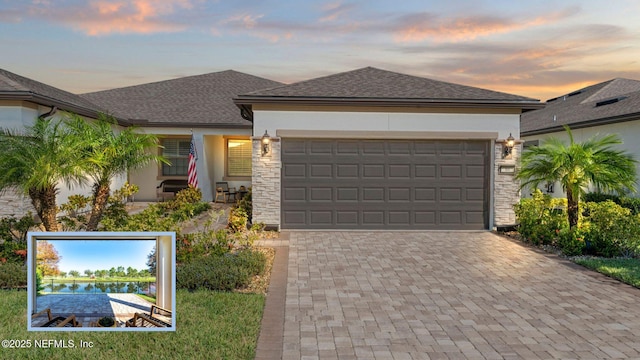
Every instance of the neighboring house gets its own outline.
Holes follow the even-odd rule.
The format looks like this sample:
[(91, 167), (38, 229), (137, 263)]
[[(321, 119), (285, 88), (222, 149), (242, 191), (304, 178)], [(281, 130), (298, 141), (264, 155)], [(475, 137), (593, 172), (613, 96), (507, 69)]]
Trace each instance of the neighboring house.
[[(82, 116), (87, 119), (96, 119), (99, 113), (105, 110), (79, 96), (7, 71), (0, 68), (0, 128), (8, 129), (12, 131), (21, 131), (26, 126), (33, 125), (37, 117), (48, 117), (59, 118), (66, 113), (74, 113)], [(0, 195), (0, 216), (21, 216), (29, 211), (34, 212), (29, 198), (9, 189)], [(69, 195), (76, 193), (89, 193), (90, 189), (86, 188), (78, 189), (70, 189), (62, 183), (59, 188), (58, 202), (64, 203)], [(114, 181), (114, 188), (120, 187), (127, 179), (123, 176)], [(130, 125), (123, 119), (118, 119), (120, 125), (126, 126)]]
[[(521, 134), (525, 147), (537, 145), (546, 138), (555, 137), (569, 141), (562, 125), (570, 126), (575, 141), (583, 141), (595, 135), (603, 135), (613, 133), (619, 135), (623, 142), (621, 148), (635, 155), (636, 159), (640, 161), (640, 108), (640, 81), (621, 78), (618, 78), (589, 86), (555, 98), (547, 100), (545, 108), (523, 114), (521, 118)], [(557, 183), (543, 185), (541, 190), (555, 196), (564, 196), (564, 190)], [(640, 175), (640, 162), (637, 169)], [(528, 195), (526, 191), (523, 195)]]
[[(401, 74), (369, 67), (242, 95), (234, 100), (246, 118), (253, 122), (253, 168), (252, 175), (254, 220), (284, 229), (486, 229), (516, 223), (512, 205), (519, 200), (518, 184), (511, 173), (519, 156), (521, 145), (517, 142), (511, 154), (503, 157), (503, 143), (511, 135), (517, 138), (520, 131), (520, 113), (542, 107), (539, 101), (524, 97)], [(265, 131), (270, 137), (270, 152), (260, 151)]]
[(156, 201), (156, 188), (164, 179), (187, 179), (188, 159), (191, 137), (193, 133), (197, 151), (197, 174), (204, 201), (214, 200), (216, 183), (224, 181), (231, 187), (251, 186), (251, 144), (252, 122), (243, 119), (232, 99), (239, 94), (282, 85), (281, 83), (230, 70), (224, 71), (85, 94), (81, 96), (106, 109), (115, 116), (125, 118), (146, 132), (158, 135), (162, 144), (161, 153), (170, 161), (172, 165), (152, 166), (129, 174), (129, 181), (139, 186), (141, 190), (135, 196), (136, 200)]

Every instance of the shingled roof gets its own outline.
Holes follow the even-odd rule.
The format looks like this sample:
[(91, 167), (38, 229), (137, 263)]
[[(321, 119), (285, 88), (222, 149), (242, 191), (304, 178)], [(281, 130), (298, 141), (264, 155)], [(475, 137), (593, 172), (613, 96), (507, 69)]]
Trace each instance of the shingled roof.
[(117, 116), (124, 116), (134, 123), (144, 126), (176, 126), (183, 127), (187, 126), (206, 127), (251, 127), (251, 123), (241, 117), (240, 112), (234, 105), (232, 99), (239, 94), (282, 85), (282, 83), (231, 70), (223, 71), (109, 90), (83, 94), (85, 98), (102, 106)]
[(579, 128), (633, 120), (640, 120), (640, 81), (621, 78), (618, 78), (589, 86), (555, 98), (547, 100), (545, 108), (527, 113), (521, 114), (521, 135), (523, 136), (562, 131), (565, 124), (573, 128)]
[(387, 106), (417, 105), (430, 106), (471, 106), (494, 105), (511, 106), (526, 109), (535, 109), (541, 107), (538, 100), (511, 94), (445, 82), (388, 71), (370, 67), (359, 69), (264, 90), (260, 90), (241, 95), (234, 99), (238, 106), (243, 106), (260, 103), (338, 104), (351, 104)]
[(27, 101), (46, 106), (54, 106), (61, 110), (67, 111), (95, 118), (99, 112), (105, 112), (99, 106), (80, 96), (10, 72), (0, 68), (0, 100), (14, 100)]

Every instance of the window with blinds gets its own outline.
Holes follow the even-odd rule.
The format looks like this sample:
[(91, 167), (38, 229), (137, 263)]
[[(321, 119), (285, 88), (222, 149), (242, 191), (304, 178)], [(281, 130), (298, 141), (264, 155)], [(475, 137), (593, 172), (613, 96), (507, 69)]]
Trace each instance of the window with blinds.
[(162, 164), (162, 176), (187, 176), (188, 168), (188, 158), (190, 147), (190, 139), (163, 139), (162, 142), (163, 149), (162, 150), (163, 156), (167, 158), (172, 165)]
[(235, 139), (227, 139), (227, 177), (250, 177), (252, 173), (252, 147), (251, 140)]

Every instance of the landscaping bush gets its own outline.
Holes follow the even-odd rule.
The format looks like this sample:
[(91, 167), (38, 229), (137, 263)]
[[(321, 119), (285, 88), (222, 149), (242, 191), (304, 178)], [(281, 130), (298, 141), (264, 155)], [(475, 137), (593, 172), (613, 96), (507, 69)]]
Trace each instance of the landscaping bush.
[(240, 251), (218, 255), (198, 257), (187, 263), (179, 265), (176, 270), (176, 281), (177, 287), (191, 290), (202, 289), (228, 291), (245, 287), (250, 283), (252, 276), (259, 275), (263, 272), (266, 261), (265, 255), (258, 251), (249, 249), (245, 249)]
[(26, 264), (22, 264), (9, 262), (3, 263), (0, 262), (0, 289), (6, 289), (23, 288), (27, 286), (27, 269)]
[(29, 212), (21, 218), (11, 217), (7, 217), (0, 219), (0, 244), (3, 241), (26, 242), (27, 231), (36, 226), (36, 223), (31, 212)]
[(532, 194), (532, 198), (525, 199), (521, 199), (520, 203), (515, 205), (515, 212), (519, 224), (518, 231), (524, 238), (536, 245), (549, 245), (557, 238), (558, 232), (569, 227), (566, 210), (566, 199), (562, 199), (552, 198), (548, 195), (544, 194), (538, 189)]
[(584, 221), (588, 230), (586, 238), (587, 244), (587, 252), (597, 255), (606, 257), (623, 256), (634, 256), (638, 254), (640, 250), (640, 218), (636, 215), (631, 215), (631, 209), (624, 208), (610, 200), (598, 203), (592, 202), (586, 204), (584, 213), (585, 215)]
[(228, 253), (233, 247), (233, 242), (226, 230), (221, 229), (216, 231), (207, 231), (182, 235), (177, 239), (176, 254), (176, 261), (179, 263), (185, 263), (201, 257), (211, 255), (218, 256)]
[(248, 216), (244, 208), (240, 207), (233, 207), (230, 211), (228, 221), (228, 228), (233, 232), (243, 232), (247, 230), (248, 220)]
[(578, 229), (573, 229), (565, 228), (558, 231), (558, 239), (556, 245), (562, 252), (565, 256), (575, 256), (582, 255), (584, 250), (585, 246), (584, 234), (582, 230)]
[(636, 215), (640, 214), (640, 198), (629, 197), (625, 196), (620, 196), (612, 194), (594, 193), (586, 193), (583, 200), (586, 202), (604, 202), (608, 200), (612, 201), (617, 204), (621, 206), (630, 210), (632, 215)]

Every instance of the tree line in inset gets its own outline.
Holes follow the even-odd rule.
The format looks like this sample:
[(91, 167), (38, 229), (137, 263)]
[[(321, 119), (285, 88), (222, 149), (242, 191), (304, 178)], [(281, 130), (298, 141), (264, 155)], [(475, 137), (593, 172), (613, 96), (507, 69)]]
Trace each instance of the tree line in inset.
[(73, 278), (79, 278), (83, 274), (90, 278), (138, 278), (155, 276), (155, 247), (147, 257), (147, 261), (148, 269), (139, 270), (130, 266), (126, 268), (123, 266), (112, 267), (109, 269), (99, 269), (93, 270), (89, 269), (85, 269), (82, 273), (77, 270), (71, 270), (67, 272), (60, 270), (58, 265), (61, 258), (53, 244), (43, 240), (37, 241), (36, 264), (36, 268), (41, 272), (44, 277), (58, 277), (65, 278), (69, 276)]

